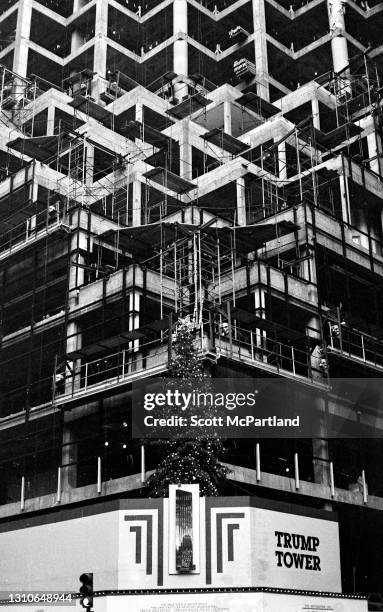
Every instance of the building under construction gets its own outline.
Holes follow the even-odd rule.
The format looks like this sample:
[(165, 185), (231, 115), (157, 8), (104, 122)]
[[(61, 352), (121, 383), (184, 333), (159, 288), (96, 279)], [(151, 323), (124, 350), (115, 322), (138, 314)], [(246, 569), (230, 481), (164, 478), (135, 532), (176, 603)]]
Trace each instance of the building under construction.
[[(46, 517), (59, 508), (82, 508), (85, 514), (93, 501), (144, 497), (146, 476), (157, 464), (156, 450), (130, 437), (129, 405), (133, 381), (166, 373), (177, 319), (186, 317), (193, 325), (201, 354), (215, 377), (282, 377), (316, 388), (327, 388), (333, 378), (380, 378), (383, 372), (383, 142), (383, 5), (377, 0), (312, 0), (295, 4), (282, 0), (2, 0), (0, 10), (0, 320), (0, 520), (16, 529), (21, 517)], [(294, 502), (313, 511), (338, 512), (343, 592), (380, 591), (383, 551), (383, 420), (374, 404), (355, 411), (337, 406), (339, 419), (359, 419), (361, 430), (373, 420), (378, 433), (376, 440), (227, 440), (229, 473), (224, 495), (258, 495), (266, 503)]]

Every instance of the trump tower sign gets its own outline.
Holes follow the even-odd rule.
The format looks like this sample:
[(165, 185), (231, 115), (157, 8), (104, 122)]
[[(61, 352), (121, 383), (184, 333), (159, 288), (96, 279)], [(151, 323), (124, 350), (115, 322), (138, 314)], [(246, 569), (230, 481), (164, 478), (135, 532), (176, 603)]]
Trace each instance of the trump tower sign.
[[(56, 513), (28, 517), (2, 524), (0, 532), (2, 590), (39, 591), (49, 585), (60, 591), (76, 591), (78, 576), (85, 571), (93, 572), (94, 590), (139, 589), (263, 588), (294, 589), (322, 592), (341, 593), (341, 580), (338, 525), (335, 513), (252, 497), (200, 497), (197, 485), (172, 485), (167, 499), (119, 499), (90, 505), (85, 513), (75, 507), (62, 508), (59, 521)], [(27, 558), (21, 551), (26, 540), (30, 543), (30, 553)]]

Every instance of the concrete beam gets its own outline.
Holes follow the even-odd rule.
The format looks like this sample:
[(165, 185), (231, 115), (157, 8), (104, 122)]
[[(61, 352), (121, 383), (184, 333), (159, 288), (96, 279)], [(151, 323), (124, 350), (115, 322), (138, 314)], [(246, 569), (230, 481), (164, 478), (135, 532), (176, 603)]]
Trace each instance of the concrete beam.
[(68, 26), (67, 25), (67, 19), (56, 12), (52, 10), (48, 7), (40, 3), (36, 0), (32, 0), (32, 6), (33, 10), (38, 12), (46, 17), (47, 17), (64, 27)]

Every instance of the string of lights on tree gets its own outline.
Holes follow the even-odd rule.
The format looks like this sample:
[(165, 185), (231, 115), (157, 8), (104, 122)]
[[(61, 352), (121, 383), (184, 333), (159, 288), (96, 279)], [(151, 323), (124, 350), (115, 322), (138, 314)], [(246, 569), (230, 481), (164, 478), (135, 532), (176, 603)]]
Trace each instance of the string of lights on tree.
[[(164, 497), (168, 495), (168, 488), (170, 484), (199, 484), (201, 496), (217, 496), (219, 492), (219, 483), (227, 476), (227, 468), (220, 464), (220, 460), (225, 452), (221, 439), (209, 437), (202, 430), (200, 435), (192, 439), (168, 439), (159, 441), (158, 444), (162, 458), (159, 464), (147, 482), (147, 489), (151, 497)], [(200, 356), (196, 345), (194, 325), (186, 318), (178, 321), (173, 339), (173, 355), (168, 367), (167, 378), (176, 381), (181, 379), (183, 384), (190, 384), (193, 388), (197, 385), (206, 389), (209, 379), (205, 375), (202, 358)]]

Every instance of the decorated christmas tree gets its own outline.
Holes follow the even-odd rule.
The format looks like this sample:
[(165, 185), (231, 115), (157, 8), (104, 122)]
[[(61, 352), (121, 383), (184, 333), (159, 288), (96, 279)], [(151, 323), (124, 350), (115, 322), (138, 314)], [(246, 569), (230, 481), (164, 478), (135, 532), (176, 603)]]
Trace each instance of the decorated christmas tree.
[[(194, 434), (193, 438), (181, 437), (174, 436), (170, 439), (158, 441), (162, 459), (154, 472), (147, 481), (147, 491), (151, 497), (164, 497), (168, 495), (169, 484), (199, 484), (201, 496), (217, 496), (219, 483), (227, 476), (227, 469), (219, 462), (224, 453), (222, 441), (211, 431), (200, 430), (198, 435)], [(173, 357), (169, 365), (166, 385), (176, 384), (181, 378), (183, 386), (190, 385), (191, 390), (207, 390), (209, 386), (209, 378), (204, 373), (203, 363), (195, 343), (195, 331), (193, 326), (187, 319), (183, 319), (178, 322), (176, 332), (173, 337)]]

